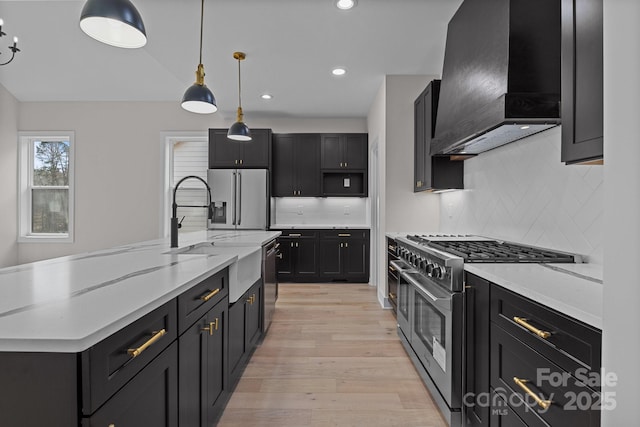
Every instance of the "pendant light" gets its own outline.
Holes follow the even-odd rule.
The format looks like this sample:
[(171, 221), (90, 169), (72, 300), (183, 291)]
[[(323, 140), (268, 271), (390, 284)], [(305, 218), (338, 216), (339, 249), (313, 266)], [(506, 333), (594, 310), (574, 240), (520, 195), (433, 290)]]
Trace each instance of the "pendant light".
[(241, 85), (240, 62), (246, 58), (245, 52), (234, 52), (233, 56), (238, 62), (238, 92), (239, 106), (237, 110), (237, 121), (229, 128), (227, 136), (230, 139), (238, 141), (251, 141), (252, 139), (250, 130), (247, 125), (243, 121), (243, 113), (241, 105)]
[(196, 82), (185, 91), (181, 104), (182, 108), (193, 113), (206, 114), (217, 112), (217, 107), (215, 98), (213, 94), (204, 83), (204, 78), (205, 74), (202, 62), (203, 28), (204, 0), (201, 1), (200, 49), (199, 64), (196, 71)]
[(126, 48), (138, 48), (144, 46), (147, 41), (146, 33), (143, 21), (139, 13), (133, 4), (128, 0), (88, 0), (85, 4), (81, 13), (80, 24), (81, 29), (89, 36), (103, 43), (117, 47)]

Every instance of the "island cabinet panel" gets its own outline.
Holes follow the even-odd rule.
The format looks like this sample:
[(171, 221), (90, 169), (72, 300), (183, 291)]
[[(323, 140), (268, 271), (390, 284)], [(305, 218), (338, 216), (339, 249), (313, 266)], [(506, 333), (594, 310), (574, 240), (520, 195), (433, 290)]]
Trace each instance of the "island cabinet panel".
[[(120, 390), (97, 411), (92, 416), (82, 419), (81, 427), (132, 426), (178, 427), (178, 387), (177, 350), (178, 344), (174, 342), (126, 385)], [(53, 425), (48, 422), (44, 425)]]
[(91, 415), (113, 395), (145, 367), (177, 338), (177, 311), (175, 299), (139, 319), (85, 351), (81, 353), (82, 380), (82, 414)]
[(44, 353), (0, 352), (0, 425), (10, 427), (40, 427), (44, 426), (57, 427), (78, 426), (78, 403), (78, 356), (74, 353)]
[(227, 129), (209, 129), (209, 168), (269, 168), (271, 161), (271, 129), (251, 129), (252, 140), (244, 142), (235, 141), (227, 138)]
[(203, 427), (208, 426), (221, 415), (222, 407), (225, 402), (225, 394), (229, 393), (227, 348), (228, 336), (228, 299), (225, 298), (188, 328), (179, 338), (179, 417), (181, 426)]
[(182, 333), (192, 324), (216, 304), (228, 295), (228, 270), (225, 269), (217, 273), (202, 281), (185, 292), (178, 297), (178, 319), (179, 333)]
[(562, 100), (561, 104), (562, 124), (562, 143), (561, 160), (567, 164), (602, 161), (603, 155), (603, 0), (562, 0)]
[(259, 280), (241, 297), (229, 307), (229, 380), (232, 388), (237, 384), (247, 363), (259, 341), (262, 336), (262, 306), (263, 290), (262, 281)]

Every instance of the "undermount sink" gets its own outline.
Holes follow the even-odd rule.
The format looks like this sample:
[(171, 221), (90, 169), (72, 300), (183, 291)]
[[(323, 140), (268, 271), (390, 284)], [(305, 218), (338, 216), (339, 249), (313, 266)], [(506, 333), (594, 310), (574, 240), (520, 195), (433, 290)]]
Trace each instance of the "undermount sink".
[(212, 245), (214, 243), (206, 242), (196, 244), (187, 246), (186, 247), (173, 249), (164, 254), (190, 255), (206, 255), (213, 256), (220, 255), (221, 249)]

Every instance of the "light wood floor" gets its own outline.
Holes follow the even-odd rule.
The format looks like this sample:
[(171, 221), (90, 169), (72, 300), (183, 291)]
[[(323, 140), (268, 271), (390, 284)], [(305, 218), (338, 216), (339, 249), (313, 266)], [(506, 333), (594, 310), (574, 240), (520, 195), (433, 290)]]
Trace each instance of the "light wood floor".
[(240, 426), (314, 426), (359, 426), (446, 427), (445, 423), (405, 352), (396, 334), (396, 321), (391, 311), (381, 309), (377, 301), (375, 288), (362, 284), (281, 284), (274, 320), (261, 346), (256, 350), (227, 406), (219, 423), (219, 427)]

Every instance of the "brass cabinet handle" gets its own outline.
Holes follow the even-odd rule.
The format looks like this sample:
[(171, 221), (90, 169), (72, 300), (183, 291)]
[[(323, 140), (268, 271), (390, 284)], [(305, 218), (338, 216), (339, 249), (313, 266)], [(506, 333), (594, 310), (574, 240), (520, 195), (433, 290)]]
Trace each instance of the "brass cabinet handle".
[(217, 288), (209, 293), (200, 297), (201, 300), (206, 302), (207, 301), (209, 300), (218, 293), (220, 292), (220, 288)]
[(421, 188), (423, 184), (422, 181), (417, 181), (416, 185), (419, 189), (420, 186)]
[(351, 234), (349, 233), (340, 233), (339, 232), (338, 237), (351, 237)]
[(243, 165), (241, 164), (243, 164), (243, 160), (241, 159), (239, 160), (239, 164)]
[(514, 377), (513, 379), (516, 385), (517, 385), (539, 405), (542, 409), (548, 409), (552, 402), (551, 400), (543, 400), (530, 389), (526, 384), (529, 380), (517, 378), (519, 377)]
[(397, 271), (393, 266), (389, 265), (388, 267), (391, 272), (395, 272)]
[(238, 160), (236, 160), (238, 159), (234, 160), (234, 164), (238, 165), (236, 164), (238, 164)]
[(343, 248), (344, 247), (344, 243), (340, 243), (340, 247)]
[(543, 339), (547, 339), (551, 336), (551, 332), (543, 331), (533, 326), (527, 322), (527, 319), (516, 316), (512, 318), (517, 324), (522, 326), (539, 337)]
[(395, 300), (396, 298), (396, 294), (390, 292), (388, 295), (388, 297)]
[(253, 294), (245, 301), (252, 305), (254, 304), (255, 300), (255, 294)]
[(301, 237), (301, 234), (297, 233), (292, 233), (287, 236), (289, 237)]
[(276, 256), (276, 258), (281, 259), (283, 259), (283, 255), (282, 253), (278, 253)]
[(392, 245), (388, 245), (388, 249), (395, 252), (396, 248), (396, 247)]
[(214, 331), (217, 331), (218, 329), (218, 324), (219, 320), (218, 318), (214, 318), (216, 319), (212, 322), (209, 322), (209, 326), (202, 328), (202, 331), (208, 331), (210, 336), (213, 335)]
[(163, 336), (167, 333), (165, 329), (160, 329), (162, 330), (152, 332), (152, 337), (147, 341), (139, 347), (134, 349), (128, 349), (127, 352), (133, 359), (143, 353), (146, 349), (156, 342)]

